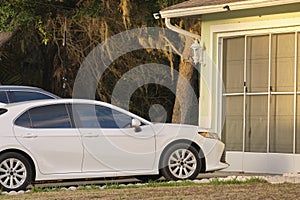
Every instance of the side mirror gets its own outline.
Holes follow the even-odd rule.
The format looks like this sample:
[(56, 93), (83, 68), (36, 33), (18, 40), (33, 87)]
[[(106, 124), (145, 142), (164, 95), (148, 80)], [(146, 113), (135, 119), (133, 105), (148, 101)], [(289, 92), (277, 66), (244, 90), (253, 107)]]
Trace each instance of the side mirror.
[(132, 119), (132, 124), (131, 122), (132, 127), (136, 128), (135, 129), (135, 132), (140, 132), (141, 130), (140, 125), (141, 127), (141, 121), (137, 119)]

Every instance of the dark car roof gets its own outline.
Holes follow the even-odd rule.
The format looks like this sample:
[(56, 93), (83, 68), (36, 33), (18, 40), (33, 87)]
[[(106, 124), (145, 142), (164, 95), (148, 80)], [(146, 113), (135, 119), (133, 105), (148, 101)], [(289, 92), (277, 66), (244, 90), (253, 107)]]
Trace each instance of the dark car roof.
[(26, 86), (10, 85), (0, 85), (0, 89), (9, 90), (26, 90), (30, 89), (33, 90), (43, 90), (40, 88), (30, 86)]
[(46, 91), (42, 89), (37, 87), (27, 86), (10, 85), (0, 85), (0, 91), (6, 91), (10, 90), (19, 91), (36, 91), (41, 92), (48, 95), (53, 97), (54, 98), (61, 98), (57, 96), (52, 93)]

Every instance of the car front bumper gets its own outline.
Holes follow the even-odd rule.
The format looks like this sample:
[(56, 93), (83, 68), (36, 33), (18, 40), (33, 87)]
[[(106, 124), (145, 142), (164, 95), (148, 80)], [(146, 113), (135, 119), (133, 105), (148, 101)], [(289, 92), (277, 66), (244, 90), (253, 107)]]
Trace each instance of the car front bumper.
[(225, 145), (219, 140), (211, 139), (207, 139), (204, 144), (206, 152), (204, 152), (206, 164), (206, 167), (205, 172), (210, 172), (220, 170), (229, 167), (229, 165), (226, 161), (226, 156)]

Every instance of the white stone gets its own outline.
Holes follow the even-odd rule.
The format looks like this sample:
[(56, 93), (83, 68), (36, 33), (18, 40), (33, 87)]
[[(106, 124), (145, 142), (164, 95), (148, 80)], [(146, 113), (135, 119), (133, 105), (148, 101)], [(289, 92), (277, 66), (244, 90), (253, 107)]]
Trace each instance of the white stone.
[(272, 176), (274, 177), (270, 176), (272, 177), (267, 177), (266, 180), (267, 181), (272, 184), (280, 184), (285, 182), (285, 181), (282, 176)]
[(237, 179), (237, 176), (228, 176), (229, 181), (230, 180), (234, 180)]
[(7, 194), (10, 195), (16, 195), (19, 194), (15, 191), (11, 191)]
[(201, 183), (210, 183), (209, 179), (203, 179), (202, 178)]
[(223, 181), (231, 181), (237, 179), (237, 177), (230, 176), (230, 177), (223, 178)]
[(237, 181), (244, 182), (246, 181), (246, 178), (242, 176), (238, 176), (236, 179)]
[(295, 182), (293, 183), (300, 183), (300, 178), (295, 178)]
[(195, 183), (202, 183), (202, 180), (204, 179), (198, 180), (200, 179), (196, 179), (192, 181)]
[(77, 188), (73, 186), (72, 186), (67, 189), (73, 191), (76, 190), (77, 190)]
[(22, 194), (26, 193), (22, 190), (21, 190), (16, 193), (20, 194)]
[(283, 174), (283, 178), (284, 177), (286, 182), (293, 183), (300, 183), (300, 174), (298, 173), (285, 173), (287, 174)]
[(284, 176), (282, 177), (291, 177), (300, 178), (300, 174), (298, 173), (286, 173), (282, 175)]

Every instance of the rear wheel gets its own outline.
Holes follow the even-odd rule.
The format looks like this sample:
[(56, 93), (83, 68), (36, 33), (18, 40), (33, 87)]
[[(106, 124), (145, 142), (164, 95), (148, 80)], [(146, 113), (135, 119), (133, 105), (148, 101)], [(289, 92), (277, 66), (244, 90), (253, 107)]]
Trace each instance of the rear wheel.
[(12, 152), (8, 152), (10, 153), (5, 153), (0, 156), (0, 186), (2, 190), (9, 191), (15, 190), (16, 191), (21, 190), (25, 190), (26, 188), (30, 183), (32, 179), (32, 170), (30, 164), (30, 162), (22, 155), (18, 153)]
[(198, 175), (200, 171), (201, 167), (201, 160), (200, 160), (198, 151), (193, 147), (187, 144), (181, 143), (179, 143), (172, 146), (165, 152), (163, 156), (161, 174), (168, 180), (176, 180), (195, 179)]

